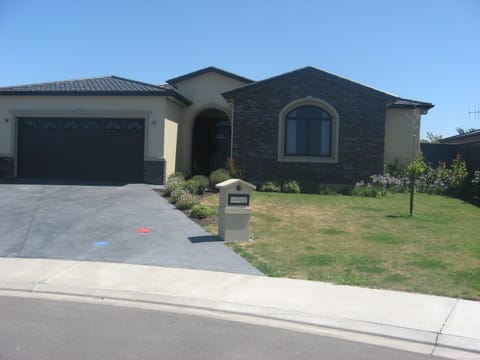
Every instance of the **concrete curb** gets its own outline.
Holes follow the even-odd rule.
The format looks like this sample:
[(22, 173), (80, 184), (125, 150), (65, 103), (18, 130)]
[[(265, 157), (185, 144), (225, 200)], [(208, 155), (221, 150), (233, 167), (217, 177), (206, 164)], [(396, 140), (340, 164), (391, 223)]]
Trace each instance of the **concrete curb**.
[(316, 331), (330, 336), (423, 353), (460, 359), (480, 359), (480, 303), (476, 302), (433, 296), (381, 290), (366, 289), (289, 279), (277, 279), (247, 275), (194, 270), (133, 265), (55, 260), (0, 258), (0, 289), (12, 293), (47, 294), (77, 296), (82, 298), (118, 300), (146, 304), (156, 304), (212, 313), (222, 317), (251, 317), (264, 324), (285, 327), (294, 326), (297, 331)]

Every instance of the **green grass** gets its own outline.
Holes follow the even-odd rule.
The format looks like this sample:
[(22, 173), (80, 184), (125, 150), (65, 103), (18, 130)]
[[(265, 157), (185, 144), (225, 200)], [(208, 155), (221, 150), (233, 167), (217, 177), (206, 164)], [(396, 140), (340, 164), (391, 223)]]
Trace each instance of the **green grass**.
[[(408, 194), (397, 194), (385, 197), (370, 198), (330, 195), (263, 193), (255, 192), (252, 196), (251, 205), (253, 209), (251, 224), (252, 242), (228, 245), (267, 275), (332, 282), (341, 284), (410, 291), (480, 300), (480, 209), (460, 200), (442, 196), (417, 194), (413, 217), (408, 216)], [(204, 197), (204, 203), (212, 206), (218, 203), (218, 194)], [(216, 233), (218, 227), (214, 221), (203, 224), (210, 233)]]

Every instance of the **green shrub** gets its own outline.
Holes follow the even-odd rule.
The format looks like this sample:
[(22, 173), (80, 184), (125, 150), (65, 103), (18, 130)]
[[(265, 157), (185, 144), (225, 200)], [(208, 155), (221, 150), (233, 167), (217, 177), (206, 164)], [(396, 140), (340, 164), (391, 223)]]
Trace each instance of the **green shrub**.
[(178, 171), (174, 173), (169, 175), (167, 181), (167, 183), (169, 183), (173, 181), (171, 180), (176, 181), (177, 179), (181, 179), (184, 180), (188, 177), (186, 173), (181, 171)]
[(260, 186), (259, 191), (264, 192), (281, 192), (281, 187), (278, 183), (278, 182), (271, 180), (272, 181), (267, 181), (262, 185)]
[(385, 195), (387, 194), (386, 190), (381, 186), (377, 185), (373, 185), (369, 183), (365, 184), (362, 182), (356, 184), (356, 186), (351, 189), (351, 195), (355, 196), (370, 197), (375, 197)]
[(176, 190), (180, 189), (184, 189), (186, 183), (184, 179), (177, 177), (173, 178), (171, 178), (171, 181), (167, 183), (167, 184), (164, 189), (163, 194), (166, 197), (170, 197), (172, 193)]
[(215, 189), (215, 185), (231, 178), (231, 177), (229, 173), (226, 169), (217, 169), (210, 174), (209, 179), (210, 185), (212, 189)]
[(196, 204), (193, 208), (191, 212), (190, 217), (198, 219), (203, 219), (216, 216), (216, 210), (210, 207), (200, 204)]
[(319, 194), (324, 195), (336, 195), (337, 193), (337, 191), (332, 186), (328, 185), (322, 185), (320, 189)]
[(201, 194), (203, 194), (208, 187), (210, 182), (208, 177), (203, 175), (197, 175), (193, 177), (188, 181), (194, 181), (198, 183), (198, 190), (196, 193), (200, 195)]
[(475, 171), (474, 175), (471, 181), (472, 188), (471, 192), (474, 199), (478, 199), (480, 196), (480, 171), (478, 170), (476, 171)]
[(175, 204), (181, 196), (182, 196), (186, 194), (194, 195), (187, 190), (182, 188), (178, 188), (178, 189), (173, 190), (171, 194), (169, 199), (170, 203)]
[(188, 192), (183, 192), (185, 193), (180, 194), (175, 203), (175, 207), (180, 210), (187, 210), (192, 209), (192, 207), (198, 203), (198, 199), (192, 194)]
[(282, 185), (282, 192), (287, 193), (300, 193), (300, 187), (297, 181), (295, 180), (286, 180)]
[(190, 179), (186, 181), (184, 187), (186, 190), (192, 194), (201, 194), (204, 192), (201, 190), (201, 186), (199, 182), (195, 180), (191, 179)]

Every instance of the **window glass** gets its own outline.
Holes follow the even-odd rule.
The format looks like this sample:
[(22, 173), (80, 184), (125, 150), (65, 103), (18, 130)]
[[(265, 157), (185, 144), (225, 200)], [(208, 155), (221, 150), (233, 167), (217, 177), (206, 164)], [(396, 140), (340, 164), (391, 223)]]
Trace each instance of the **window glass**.
[(331, 148), (332, 118), (329, 113), (317, 106), (301, 106), (296, 108), (287, 114), (285, 121), (285, 155), (296, 156), (330, 157), (332, 153)]

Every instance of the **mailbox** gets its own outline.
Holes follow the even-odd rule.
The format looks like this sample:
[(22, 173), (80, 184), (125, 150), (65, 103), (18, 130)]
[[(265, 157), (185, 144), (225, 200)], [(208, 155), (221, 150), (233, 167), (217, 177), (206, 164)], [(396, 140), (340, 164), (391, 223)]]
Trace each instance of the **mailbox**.
[(250, 238), (250, 218), (252, 210), (250, 206), (250, 193), (257, 187), (240, 179), (230, 179), (216, 185), (220, 192), (218, 214), (218, 231), (219, 237), (225, 241), (248, 241)]

